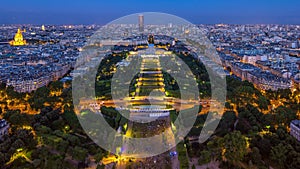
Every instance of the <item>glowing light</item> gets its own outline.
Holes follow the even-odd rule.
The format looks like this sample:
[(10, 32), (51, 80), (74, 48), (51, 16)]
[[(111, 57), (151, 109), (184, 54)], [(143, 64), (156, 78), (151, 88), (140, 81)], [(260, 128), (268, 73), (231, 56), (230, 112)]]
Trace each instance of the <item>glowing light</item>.
[(43, 32), (44, 30), (45, 32), (45, 26), (43, 24), (41, 28)]
[(14, 40), (10, 41), (10, 45), (13, 46), (22, 46), (26, 45), (26, 40), (23, 39), (23, 37), (22, 32), (26, 32), (26, 30), (22, 31), (20, 30), (22, 29), (18, 29), (18, 30), (14, 37)]
[(128, 126), (127, 124), (128, 123), (124, 124), (124, 126), (123, 126), (126, 131)]
[(67, 125), (64, 127), (65, 130), (69, 130), (70, 128), (71, 127)]

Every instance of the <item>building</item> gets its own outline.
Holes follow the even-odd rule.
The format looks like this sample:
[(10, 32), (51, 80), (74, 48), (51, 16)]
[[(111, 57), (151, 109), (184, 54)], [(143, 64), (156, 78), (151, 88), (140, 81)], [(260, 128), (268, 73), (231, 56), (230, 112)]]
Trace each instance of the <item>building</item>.
[(1, 120), (0, 121), (0, 141), (4, 135), (8, 134), (9, 126), (10, 125), (6, 122), (7, 121), (3, 119)]
[(243, 80), (246, 80), (254, 84), (254, 86), (262, 90), (271, 90), (275, 91), (279, 89), (290, 89), (292, 86), (292, 82), (290, 79), (281, 77), (272, 73), (268, 71), (263, 71), (262, 69), (251, 64), (239, 62), (232, 61), (230, 62), (226, 61), (228, 62), (223, 62), (223, 66), (235, 75)]
[(132, 108), (129, 109), (125, 108), (117, 108), (117, 110), (124, 111), (129, 111), (130, 113), (130, 119), (134, 119), (138, 121), (143, 121), (147, 122), (148, 121), (152, 121), (156, 119), (162, 118), (169, 117), (170, 113), (171, 110), (174, 110), (172, 109), (168, 109), (164, 106), (152, 105), (139, 105), (141, 106), (136, 106)]
[(26, 30), (22, 31), (19, 29), (18, 30), (14, 37), (14, 40), (10, 41), (10, 45), (13, 46), (22, 46), (26, 45), (26, 41), (23, 37), (22, 32), (26, 32), (24, 31)]
[(294, 137), (299, 141), (300, 141), (300, 120), (293, 120), (290, 124), (290, 134)]
[(7, 80), (6, 84), (8, 85), (6, 86), (13, 86), (15, 91), (22, 93), (29, 92), (36, 90), (41, 87), (44, 86), (45, 86), (50, 83), (52, 79), (48, 76), (41, 76), (37, 77), (31, 77), (20, 79)]
[(44, 31), (46, 30), (44, 25), (43, 24), (41, 28), (43, 32)]
[(140, 32), (144, 32), (144, 15), (139, 15), (138, 19), (139, 17), (139, 30)]
[(256, 61), (258, 60), (259, 56), (249, 56), (245, 55), (242, 60), (243, 60), (244, 63), (248, 63), (254, 65), (255, 65)]

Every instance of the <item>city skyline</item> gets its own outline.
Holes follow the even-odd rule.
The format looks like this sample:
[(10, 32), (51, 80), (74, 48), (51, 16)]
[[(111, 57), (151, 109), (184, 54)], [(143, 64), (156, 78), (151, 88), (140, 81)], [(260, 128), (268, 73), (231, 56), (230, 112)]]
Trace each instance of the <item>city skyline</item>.
[[(242, 1), (232, 0), (223, 1), (215, 0), (204, 2), (193, 0), (188, 1), (168, 0), (137, 1), (137, 0), (99, 2), (95, 0), (83, 3), (78, 0), (51, 1), (17, 1), (3, 2), (0, 9), (0, 169), (30, 168), (93, 169), (200, 169), (204, 168), (221, 169), (237, 168), (278, 169), (290, 168), (298, 169), (300, 164), (300, 14), (297, 9), (300, 3), (294, 0), (287, 1), (277, 0), (246, 0)], [(159, 12), (143, 12), (155, 10)]]
[(2, 2), (0, 9), (0, 24), (96, 24), (103, 25), (120, 17), (135, 13), (148, 12), (161, 12), (176, 15), (185, 19), (195, 24), (214, 24), (218, 23), (235, 24), (300, 24), (300, 15), (297, 11), (297, 7), (300, 5), (300, 1), (292, 0), (286, 1), (276, 0), (271, 2), (266, 0), (261, 1), (257, 0), (253, 1), (245, 1), (241, 2), (236, 0), (225, 1), (215, 0), (206, 2), (190, 1), (189, 2), (185, 1), (183, 2), (178, 0), (172, 1), (160, 1), (156, 0), (144, 2), (134, 0), (126, 1), (107, 1), (103, 2), (89, 1), (84, 4), (78, 0), (61, 2), (56, 0), (52, 1), (35, 1), (27, 2), (18, 0)]

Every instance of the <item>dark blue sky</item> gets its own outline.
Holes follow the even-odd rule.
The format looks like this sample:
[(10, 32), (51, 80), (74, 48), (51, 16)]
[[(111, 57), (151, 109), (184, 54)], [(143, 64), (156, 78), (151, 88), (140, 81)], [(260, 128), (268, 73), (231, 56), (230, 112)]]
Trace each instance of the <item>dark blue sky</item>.
[(105, 24), (124, 15), (141, 12), (161, 12), (173, 14), (183, 18), (195, 24), (229, 23), (236, 24), (274, 23), (275, 24), (300, 24), (300, 0), (150, 0), (111, 0), (107, 1), (99, 0), (5, 0), (0, 3), (0, 24), (82, 24)]

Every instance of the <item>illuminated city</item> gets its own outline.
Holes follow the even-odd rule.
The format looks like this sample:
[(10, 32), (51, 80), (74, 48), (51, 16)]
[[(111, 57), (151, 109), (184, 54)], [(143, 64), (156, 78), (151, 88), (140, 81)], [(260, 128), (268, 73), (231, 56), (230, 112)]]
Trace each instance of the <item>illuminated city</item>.
[[(75, 0), (69, 9), (63, 8), (49, 9), (55, 5), (44, 1), (31, 6), (20, 1), (25, 10), (15, 14), (8, 7), (12, 2), (3, 3), (6, 8), (0, 18), (0, 168), (83, 169), (215, 169), (223, 168), (253, 169), (300, 169), (300, 16), (296, 7), (300, 5), (299, 1), (269, 3), (254, 1), (261, 4), (256, 13), (253, 4), (246, 2), (253, 10), (249, 11), (240, 3), (215, 1), (190, 3), (179, 1), (154, 2), (159, 6), (144, 2), (135, 2), (140, 10), (161, 11), (167, 13), (151, 12), (140, 12), (129, 7), (133, 2), (119, 2), (122, 8), (105, 1), (102, 13), (93, 7), (102, 3), (83, 4)], [(224, 10), (232, 5), (237, 11)], [(199, 8), (202, 3), (208, 5), (206, 9)], [(212, 15), (211, 9), (220, 10)], [(74, 12), (80, 7), (90, 7)], [(50, 13), (40, 16), (41, 11)], [(168, 5), (177, 10), (166, 9)]]

